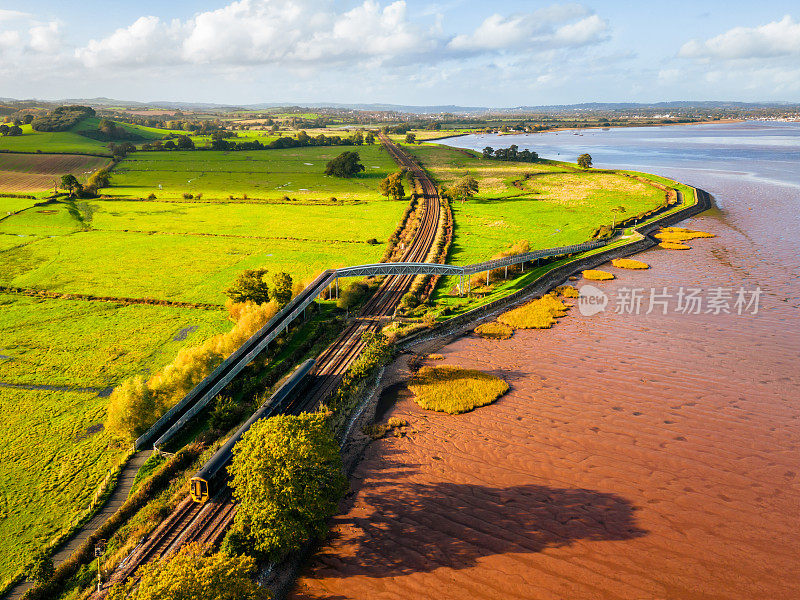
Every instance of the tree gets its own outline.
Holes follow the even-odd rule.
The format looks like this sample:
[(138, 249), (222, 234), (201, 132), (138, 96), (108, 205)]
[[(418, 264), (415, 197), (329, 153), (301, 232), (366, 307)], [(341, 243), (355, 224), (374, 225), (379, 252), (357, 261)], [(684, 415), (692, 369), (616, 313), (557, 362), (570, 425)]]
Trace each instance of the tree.
[(268, 268), (259, 268), (257, 269), (248, 269), (239, 274), (233, 285), (224, 292), (233, 302), (253, 302), (256, 304), (262, 304), (270, 301), (269, 287), (267, 280)]
[(468, 175), (458, 180), (449, 190), (450, 196), (455, 199), (460, 199), (462, 203), (466, 200), (474, 196), (479, 190), (479, 185), (477, 181), (474, 177)]
[(338, 177), (349, 178), (354, 176), (360, 172), (365, 170), (364, 166), (360, 163), (360, 155), (356, 152), (348, 151), (342, 153), (338, 156), (327, 163), (326, 167), (325, 174)]
[(61, 187), (67, 190), (71, 194), (77, 191), (79, 191), (82, 187), (75, 176), (71, 174), (66, 174), (61, 177)]
[(416, 135), (413, 133), (407, 133), (405, 139), (405, 143), (410, 144), (412, 144), (416, 143)]
[(33, 121), (34, 115), (32, 114), (25, 114), (23, 118), (23, 123), (25, 124), (29, 124)]
[(482, 154), (483, 158), (488, 159), (492, 158), (494, 153), (494, 149), (492, 147), (488, 146), (483, 149)]
[(592, 158), (589, 154), (585, 153), (578, 157), (577, 162), (579, 166), (583, 169), (588, 169), (592, 167)]
[(613, 214), (614, 212), (614, 218), (612, 226), (612, 230), (616, 225), (616, 217), (617, 213), (625, 213), (627, 209), (623, 206), (619, 206), (615, 208), (610, 209)]
[(231, 556), (224, 553), (205, 554), (206, 548), (197, 542), (184, 547), (176, 554), (162, 561), (152, 561), (140, 569), (141, 577), (139, 582), (131, 581), (115, 585), (110, 594), (110, 600), (121, 600), (126, 597), (135, 600), (254, 600), (265, 597), (253, 579), (256, 569), (255, 560), (248, 556)]
[(353, 144), (356, 145), (362, 145), (364, 142), (364, 136), (363, 132), (359, 130), (360, 131), (356, 131), (352, 137)]
[(8, 134), (8, 135), (13, 136), (19, 136), (23, 135), (23, 131), (20, 126), (19, 126), (15, 124), (15, 125), (10, 128)]
[(290, 301), (292, 297), (293, 281), (291, 276), (285, 272), (275, 272), (271, 278), (272, 290), (270, 295), (273, 301), (277, 302), (281, 306), (283, 306)]
[(90, 187), (96, 190), (102, 188), (110, 186), (110, 177), (109, 173), (107, 169), (100, 169), (91, 174), (87, 182), (87, 187)]
[(183, 150), (193, 150), (195, 147), (194, 143), (191, 138), (185, 135), (182, 135), (177, 138), (177, 148)]
[(364, 139), (365, 143), (371, 145), (375, 143), (375, 136), (373, 132), (372, 131), (368, 131)]
[(32, 556), (30, 565), (27, 572), (27, 577), (31, 580), (39, 584), (43, 584), (52, 577), (55, 571), (52, 557), (44, 550), (39, 550)]
[(337, 443), (328, 426), (329, 413), (303, 413), (297, 416), (283, 415), (257, 421), (233, 449), (233, 458), (229, 469), (234, 496), (239, 503), (232, 535), (246, 536), (249, 547), (272, 560), (278, 560), (290, 552), (299, 550), (308, 539), (320, 537), (326, 533), (326, 520), (337, 511), (337, 504), (347, 485)]
[(10, 128), (7, 124), (3, 123), (5, 124), (0, 125), (0, 135), (7, 136), (10, 130)]
[(157, 417), (161, 407), (156, 395), (148, 386), (143, 377), (136, 376), (124, 381), (115, 387), (110, 397), (107, 409), (107, 419), (104, 427), (117, 436), (132, 441), (142, 434)]
[(399, 200), (405, 196), (405, 192), (402, 181), (404, 174), (404, 170), (400, 170), (390, 174), (385, 178), (379, 182), (379, 190), (381, 194), (387, 197), (387, 199), (391, 198), (395, 200)]

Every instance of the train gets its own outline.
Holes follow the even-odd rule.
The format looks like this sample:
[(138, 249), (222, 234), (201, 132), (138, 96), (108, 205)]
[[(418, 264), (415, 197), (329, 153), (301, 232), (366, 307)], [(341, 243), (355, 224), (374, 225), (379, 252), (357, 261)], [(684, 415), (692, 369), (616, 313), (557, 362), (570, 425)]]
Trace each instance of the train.
[(232, 449), (255, 422), (263, 418), (267, 418), (282, 413), (291, 399), (305, 388), (308, 383), (308, 375), (317, 362), (313, 358), (302, 363), (292, 374), (270, 397), (203, 466), (190, 480), (190, 494), (193, 501), (197, 503), (204, 503), (227, 482), (227, 472), (226, 468), (232, 458)]

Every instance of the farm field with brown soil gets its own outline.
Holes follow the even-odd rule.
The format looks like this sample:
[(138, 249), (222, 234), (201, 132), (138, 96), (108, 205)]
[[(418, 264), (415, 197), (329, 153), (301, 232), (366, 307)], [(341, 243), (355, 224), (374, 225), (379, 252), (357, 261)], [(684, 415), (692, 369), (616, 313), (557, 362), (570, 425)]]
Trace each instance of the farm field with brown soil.
[(101, 157), (81, 155), (57, 154), (28, 154), (0, 153), (0, 192), (34, 192), (52, 189), (55, 182), (59, 181), (61, 175), (70, 173), (83, 180), (93, 171), (107, 165), (110, 160)]

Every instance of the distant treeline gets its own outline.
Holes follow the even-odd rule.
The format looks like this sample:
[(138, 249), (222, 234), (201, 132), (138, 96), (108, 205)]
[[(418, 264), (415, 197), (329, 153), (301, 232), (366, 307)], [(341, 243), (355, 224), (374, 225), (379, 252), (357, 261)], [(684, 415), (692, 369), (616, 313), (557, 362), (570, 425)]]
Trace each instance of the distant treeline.
[(523, 162), (536, 162), (539, 158), (538, 153), (526, 149), (519, 151), (517, 145), (512, 145), (507, 148), (500, 148), (496, 150), (488, 146), (483, 149), (483, 158), (488, 159)]
[(296, 137), (280, 137), (268, 143), (263, 143), (258, 140), (235, 142), (227, 138), (228, 134), (213, 134), (210, 147), (196, 147), (193, 141), (187, 136), (179, 136), (175, 141), (171, 140), (164, 142), (159, 140), (141, 145), (143, 151), (177, 150), (204, 150), (239, 151), (277, 149), (316, 146), (349, 146), (375, 143), (374, 133), (368, 131), (366, 135), (359, 131), (348, 137), (319, 135), (313, 137), (308, 135), (305, 131), (301, 131)]
[(30, 124), (35, 131), (48, 132), (55, 132), (66, 131), (74, 126), (83, 119), (95, 116), (95, 110), (90, 107), (77, 105), (73, 106), (64, 106), (58, 107), (46, 115), (35, 117)]
[(396, 134), (402, 135), (407, 133), (412, 130), (428, 130), (437, 131), (441, 129), (441, 123), (439, 122), (421, 121), (423, 122), (407, 122), (394, 125), (387, 125), (382, 128), (385, 133)]

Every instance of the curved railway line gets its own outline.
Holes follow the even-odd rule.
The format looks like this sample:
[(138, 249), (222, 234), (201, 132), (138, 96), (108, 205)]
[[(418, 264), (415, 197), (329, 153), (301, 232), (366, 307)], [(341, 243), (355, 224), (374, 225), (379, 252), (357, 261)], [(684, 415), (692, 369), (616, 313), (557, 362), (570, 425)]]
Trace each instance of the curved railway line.
[[(112, 585), (136, 576), (137, 569), (144, 564), (172, 554), (185, 544), (196, 542), (213, 545), (221, 540), (236, 511), (230, 489), (226, 486), (205, 504), (194, 503), (189, 495), (176, 508), (120, 565), (102, 589), (91, 597), (98, 600), (106, 596)], [(317, 359), (312, 386), (303, 394), (297, 395), (284, 410), (284, 414), (296, 414), (313, 409), (336, 389), (343, 375), (365, 346), (362, 336), (366, 332), (378, 329), (385, 318), (393, 313), (403, 296), (410, 288), (416, 275), (389, 275), (384, 278), (378, 288), (353, 321)], [(412, 242), (399, 260), (403, 262), (425, 262), (435, 240), (441, 214), (440, 199), (436, 187), (422, 168), (381, 133), (380, 137), (384, 146), (398, 164), (412, 172), (421, 189), (424, 206), (421, 220)], [(204, 389), (198, 391), (194, 396), (220, 385), (233, 368), (235, 361), (240, 361), (253, 351), (258, 342), (250, 340), (209, 377)], [(323, 290), (312, 284), (303, 293), (318, 293)], [(322, 283), (326, 274), (317, 279)]]

